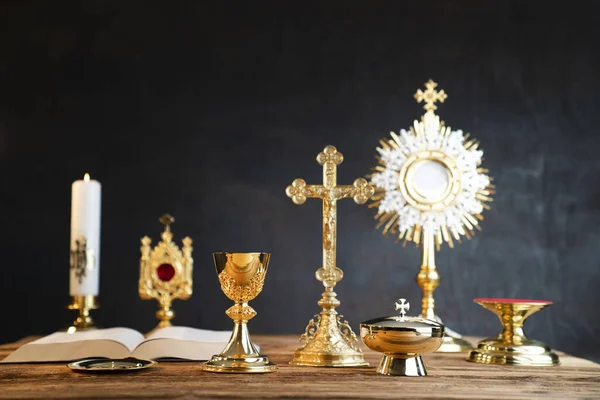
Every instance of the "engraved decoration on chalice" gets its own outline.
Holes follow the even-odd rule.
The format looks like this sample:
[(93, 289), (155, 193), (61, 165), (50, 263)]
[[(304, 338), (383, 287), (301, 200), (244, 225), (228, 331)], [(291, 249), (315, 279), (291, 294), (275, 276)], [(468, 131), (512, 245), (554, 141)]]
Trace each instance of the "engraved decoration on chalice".
[[(389, 234), (406, 243), (412, 241), (418, 246), (422, 244), (422, 265), (416, 280), (423, 291), (422, 308), (422, 318), (441, 321), (435, 313), (433, 292), (439, 284), (440, 278), (435, 265), (435, 253), (445, 241), (451, 247), (463, 236), (470, 238), (479, 227), (479, 221), (483, 219), (482, 212), (490, 207), (485, 203), (491, 202), (494, 187), (486, 169), (481, 167), (483, 152), (479, 147), (479, 142), (460, 130), (451, 130), (433, 111), (437, 109), (436, 102), (443, 102), (448, 96), (443, 90), (436, 91), (437, 84), (431, 80), (425, 84), (426, 91), (418, 90), (414, 96), (417, 102), (425, 102), (426, 113), (407, 130), (401, 130), (399, 134), (391, 132), (391, 138), (380, 140), (381, 147), (377, 148), (379, 165), (374, 168), (371, 178), (376, 190), (369, 207), (379, 209), (375, 217), (379, 220), (377, 228), (383, 227), (383, 234)], [(438, 351), (447, 352), (468, 351), (472, 346), (457, 333), (447, 328), (444, 343)]]

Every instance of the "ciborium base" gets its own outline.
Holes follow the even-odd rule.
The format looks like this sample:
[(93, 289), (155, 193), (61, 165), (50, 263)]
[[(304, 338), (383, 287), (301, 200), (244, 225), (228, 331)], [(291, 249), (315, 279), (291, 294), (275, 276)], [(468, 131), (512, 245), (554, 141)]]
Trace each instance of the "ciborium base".
[(405, 358), (385, 354), (382, 358), (376, 372), (383, 375), (394, 376), (426, 376), (427, 372), (422, 360), (421, 356)]
[(484, 364), (515, 365), (542, 366), (548, 366), (557, 365), (560, 363), (558, 355), (551, 351), (549, 347), (539, 341), (528, 340), (524, 343), (519, 345), (509, 344), (503, 343), (503, 341), (498, 339), (487, 339), (479, 342), (477, 348), (469, 352), (468, 361), (476, 362)]

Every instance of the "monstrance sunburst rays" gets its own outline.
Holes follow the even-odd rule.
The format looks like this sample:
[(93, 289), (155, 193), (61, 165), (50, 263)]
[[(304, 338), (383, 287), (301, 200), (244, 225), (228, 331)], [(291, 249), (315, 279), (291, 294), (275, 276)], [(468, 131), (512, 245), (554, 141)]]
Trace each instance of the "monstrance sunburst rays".
[[(379, 209), (375, 217), (378, 221), (377, 228), (383, 228), (383, 234), (395, 236), (405, 244), (410, 241), (422, 246), (422, 264), (416, 280), (423, 291), (422, 316), (434, 320), (441, 320), (435, 313), (433, 292), (439, 284), (440, 279), (435, 266), (435, 253), (445, 241), (451, 247), (463, 236), (469, 238), (479, 226), (483, 210), (488, 209), (494, 189), (487, 169), (481, 167), (483, 151), (479, 149), (479, 142), (458, 130), (453, 130), (444, 124), (434, 112), (437, 108), (435, 103), (444, 101), (448, 96), (443, 90), (437, 91), (435, 82), (431, 80), (425, 84), (426, 90), (418, 90), (414, 96), (418, 103), (425, 102), (425, 112), (420, 121), (415, 120), (410, 130), (401, 130), (399, 134), (391, 132), (391, 138), (381, 139), (377, 158), (379, 163), (369, 177), (376, 188), (369, 207)], [(444, 342), (438, 351), (453, 352), (469, 350), (471, 345), (459, 335), (446, 327)]]
[[(426, 226), (430, 226), (434, 233), (435, 246), (438, 250), (443, 242), (447, 242), (450, 247), (454, 247), (454, 240), (460, 242), (460, 236), (470, 237), (479, 226), (483, 210), (491, 208), (487, 203), (491, 202), (494, 186), (487, 174), (488, 170), (481, 167), (483, 152), (479, 147), (479, 142), (468, 134), (464, 135), (462, 130), (453, 130), (434, 114), (436, 100), (443, 102), (447, 97), (444, 91), (435, 91), (437, 84), (430, 80), (426, 84), (426, 91), (418, 90), (415, 96), (418, 102), (425, 101), (426, 113), (407, 130), (401, 129), (399, 135), (391, 131), (390, 138), (380, 140), (377, 159), (379, 163), (369, 177), (377, 189), (368, 207), (379, 209), (375, 217), (378, 221), (377, 228), (383, 228), (383, 235), (394, 235), (405, 242), (412, 241), (419, 245), (422, 241)], [(432, 165), (420, 174), (427, 174), (443, 184), (439, 188), (423, 188), (422, 192), (429, 195), (429, 201), (423, 196), (419, 196), (418, 188), (406, 184), (407, 167), (423, 161), (441, 163), (449, 172), (446, 180), (440, 170)]]

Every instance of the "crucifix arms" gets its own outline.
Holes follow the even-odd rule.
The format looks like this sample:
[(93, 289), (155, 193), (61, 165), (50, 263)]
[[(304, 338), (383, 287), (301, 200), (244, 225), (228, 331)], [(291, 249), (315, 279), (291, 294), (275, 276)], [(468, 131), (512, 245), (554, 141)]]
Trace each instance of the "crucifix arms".
[(365, 179), (361, 178), (356, 179), (352, 185), (337, 185), (337, 166), (343, 162), (343, 155), (337, 151), (335, 147), (330, 145), (326, 147), (317, 157), (317, 162), (323, 166), (323, 185), (307, 185), (303, 179), (295, 179), (290, 186), (286, 187), (286, 193), (292, 200), (295, 204), (300, 205), (304, 203), (307, 198), (318, 198), (329, 202), (352, 197), (357, 204), (363, 204), (374, 195), (374, 188)]

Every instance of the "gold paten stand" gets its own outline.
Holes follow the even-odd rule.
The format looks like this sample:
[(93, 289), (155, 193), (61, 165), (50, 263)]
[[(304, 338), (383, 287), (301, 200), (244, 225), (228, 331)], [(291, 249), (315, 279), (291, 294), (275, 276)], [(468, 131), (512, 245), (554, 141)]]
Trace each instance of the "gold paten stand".
[(80, 311), (78, 316), (71, 326), (66, 329), (67, 333), (72, 333), (95, 329), (97, 328), (90, 314), (90, 310), (99, 309), (98, 296), (85, 295), (83, 296), (72, 296), (72, 302), (67, 308), (71, 310), (76, 310)]
[[(440, 318), (434, 313), (435, 302), (433, 294), (435, 289), (439, 286), (440, 277), (436, 269), (435, 260), (435, 237), (433, 231), (426, 229), (423, 236), (423, 246), (422, 264), (419, 272), (417, 276), (417, 282), (423, 291), (422, 304), (422, 312), (421, 317), (442, 323)], [(451, 330), (446, 327), (445, 332), (444, 340), (437, 352), (460, 352), (472, 350), (472, 345), (467, 341), (463, 339), (461, 335)]]
[(357, 338), (347, 321), (342, 321), (342, 316), (335, 310), (340, 304), (333, 289), (337, 282), (341, 280), (343, 276), (342, 270), (336, 267), (337, 200), (345, 198), (353, 198), (357, 204), (363, 204), (374, 194), (374, 188), (361, 178), (354, 181), (353, 185), (337, 185), (337, 166), (343, 162), (343, 156), (332, 146), (327, 146), (317, 157), (317, 162), (323, 166), (323, 185), (307, 185), (303, 179), (296, 179), (286, 190), (286, 194), (298, 205), (303, 204), (307, 198), (318, 198), (323, 200), (323, 266), (316, 271), (316, 278), (323, 283), (325, 290), (318, 305), (322, 307), (322, 312), (311, 319), (300, 339), (304, 344), (294, 352), (294, 358), (289, 364), (300, 366), (343, 367), (368, 366), (363, 357), (363, 353), (357, 346)]

